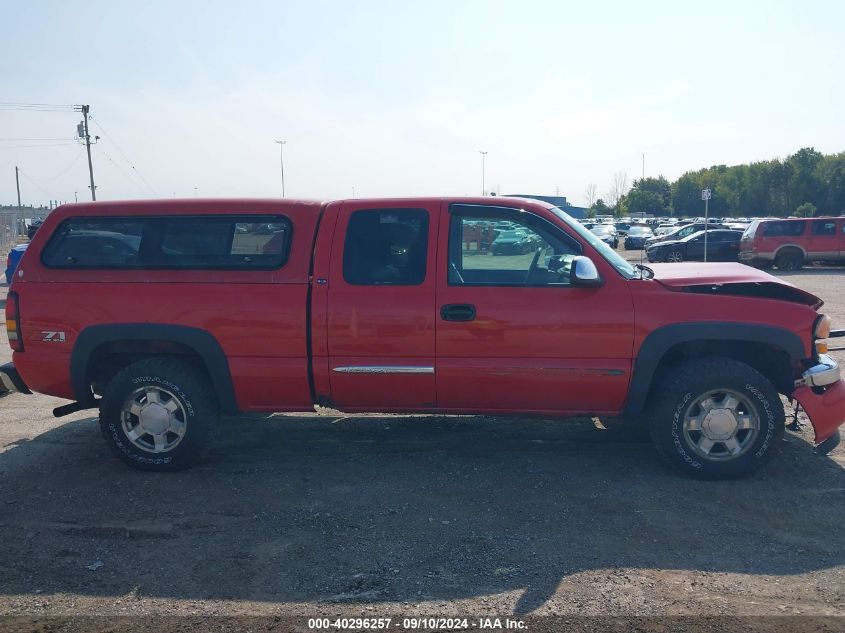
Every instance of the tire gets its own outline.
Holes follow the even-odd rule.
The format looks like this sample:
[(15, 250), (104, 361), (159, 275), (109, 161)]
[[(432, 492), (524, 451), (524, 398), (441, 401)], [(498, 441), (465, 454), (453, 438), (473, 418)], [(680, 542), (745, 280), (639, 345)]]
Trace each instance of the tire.
[[(652, 441), (659, 454), (673, 467), (692, 477), (704, 479), (728, 479), (746, 476), (763, 466), (778, 448), (784, 433), (784, 409), (778, 393), (768, 379), (747, 364), (728, 358), (711, 357), (691, 360), (672, 368), (654, 390), (646, 412), (647, 422)], [(731, 401), (731, 397), (739, 404), (731, 410)], [(709, 399), (713, 407), (700, 406)]]
[[(129, 365), (113, 377), (105, 389), (100, 408), (100, 421), (101, 433), (112, 451), (125, 463), (137, 469), (149, 471), (173, 471), (188, 468), (206, 448), (210, 430), (219, 418), (219, 409), (215, 395), (204, 373), (183, 361), (160, 358), (149, 358)], [(159, 431), (154, 436), (149, 430)]]
[(801, 253), (789, 251), (781, 254), (776, 257), (775, 264), (780, 271), (787, 271), (800, 270), (804, 263), (803, 255)]
[(674, 250), (666, 254), (665, 262), (679, 263), (684, 261), (684, 255), (682, 251), (678, 250)]

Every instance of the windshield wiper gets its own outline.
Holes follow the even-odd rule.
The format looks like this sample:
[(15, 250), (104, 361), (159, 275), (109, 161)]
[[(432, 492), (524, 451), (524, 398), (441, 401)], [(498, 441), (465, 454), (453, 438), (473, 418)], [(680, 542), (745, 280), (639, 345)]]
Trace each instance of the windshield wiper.
[(640, 271), (641, 274), (641, 278), (651, 279), (654, 278), (654, 271), (649, 267), (639, 263), (632, 264), (635, 269)]

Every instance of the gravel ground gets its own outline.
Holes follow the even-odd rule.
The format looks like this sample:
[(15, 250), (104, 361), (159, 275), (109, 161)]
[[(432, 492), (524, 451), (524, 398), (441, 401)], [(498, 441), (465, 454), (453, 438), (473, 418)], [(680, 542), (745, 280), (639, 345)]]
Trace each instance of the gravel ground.
[[(50, 410), (63, 401), (48, 397), (12, 395), (0, 400), (0, 615), (256, 615), (501, 614), (626, 615), (845, 615), (845, 499), (845, 449), (824, 458), (812, 456), (810, 428), (787, 434), (780, 456), (763, 472), (742, 481), (708, 483), (683, 479), (664, 469), (647, 441), (612, 422), (504, 420), (481, 417), (296, 415), (238, 417), (222, 423), (214, 448), (191, 471), (157, 476), (129, 470), (108, 453), (90, 411), (55, 420)], [(789, 275), (790, 282), (828, 299), (826, 310), (839, 325), (845, 323), (845, 270), (814, 269)], [(3, 333), (0, 360), (10, 356)]]

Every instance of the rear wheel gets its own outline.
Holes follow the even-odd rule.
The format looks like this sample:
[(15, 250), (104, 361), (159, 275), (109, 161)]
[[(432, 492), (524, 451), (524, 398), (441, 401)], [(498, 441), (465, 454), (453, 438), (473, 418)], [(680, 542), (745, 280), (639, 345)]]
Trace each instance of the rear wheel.
[(655, 390), (646, 415), (652, 440), (659, 453), (672, 465), (690, 476), (708, 479), (734, 478), (750, 474), (765, 464), (779, 445), (784, 432), (784, 411), (779, 395), (771, 383), (761, 374), (749, 365), (732, 359), (712, 357), (692, 360), (673, 368)]
[(112, 451), (123, 461), (133, 467), (144, 470), (169, 471), (187, 468), (204, 450), (210, 430), (219, 417), (216, 399), (205, 375), (189, 364), (178, 360), (152, 358), (133, 363), (114, 376), (105, 389), (100, 410), (100, 424), (102, 433)]
[(798, 270), (802, 268), (804, 261), (803, 255), (798, 252), (790, 251), (778, 255), (775, 261), (777, 268), (782, 271), (789, 271)]

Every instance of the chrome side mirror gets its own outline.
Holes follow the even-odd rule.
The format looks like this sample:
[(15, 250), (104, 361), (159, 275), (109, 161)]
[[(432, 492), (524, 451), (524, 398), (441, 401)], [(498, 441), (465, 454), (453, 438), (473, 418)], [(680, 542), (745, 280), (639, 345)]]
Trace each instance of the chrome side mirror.
[(577, 256), (572, 259), (570, 270), (570, 283), (572, 286), (585, 287), (599, 287), (604, 284), (598, 270), (592, 260), (585, 256)]

